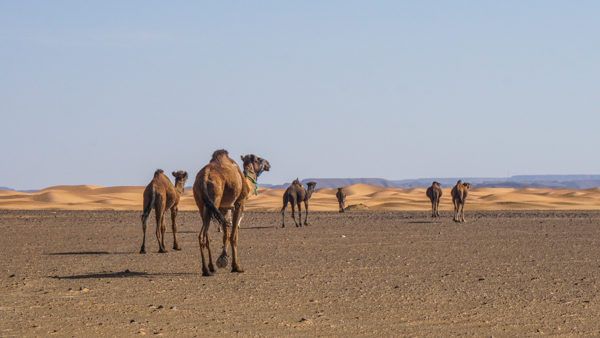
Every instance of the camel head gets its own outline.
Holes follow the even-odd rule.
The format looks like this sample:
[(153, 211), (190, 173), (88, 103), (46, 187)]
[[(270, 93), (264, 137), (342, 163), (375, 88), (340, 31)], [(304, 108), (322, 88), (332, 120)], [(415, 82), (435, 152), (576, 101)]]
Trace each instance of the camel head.
[(188, 177), (188, 173), (186, 171), (180, 170), (178, 171), (173, 171), (172, 174), (175, 178), (175, 186), (179, 186), (184, 187)]
[(301, 185), (301, 183), (299, 179), (300, 178), (296, 178), (296, 179), (292, 181), (292, 185)]
[(243, 164), (244, 170), (250, 170), (256, 174), (257, 178), (265, 171), (269, 171), (271, 167), (269, 162), (265, 159), (259, 157), (253, 154), (241, 156)]
[(432, 183), (432, 187), (433, 186), (441, 187), (441, 184), (439, 182), (435, 181)]
[(307, 188), (308, 186), (306, 198), (309, 199), (311, 198), (313, 192), (314, 192), (316, 184), (318, 184), (315, 182), (311, 182), (313, 181), (307, 183)]
[(472, 185), (469, 183), (464, 183), (462, 184), (467, 190), (471, 189)]
[(339, 192), (343, 192), (343, 188), (342, 187), (338, 187), (337, 189)]

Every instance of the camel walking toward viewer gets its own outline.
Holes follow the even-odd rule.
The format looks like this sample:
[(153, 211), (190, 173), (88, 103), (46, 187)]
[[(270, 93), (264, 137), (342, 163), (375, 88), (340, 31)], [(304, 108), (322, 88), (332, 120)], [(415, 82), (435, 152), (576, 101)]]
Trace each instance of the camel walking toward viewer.
[(143, 213), (141, 216), (143, 231), (143, 242), (140, 251), (141, 254), (145, 254), (147, 220), (152, 209), (154, 208), (156, 219), (156, 235), (159, 246), (159, 253), (166, 253), (167, 251), (165, 247), (164, 238), (166, 227), (164, 223), (164, 217), (167, 209), (171, 210), (171, 214), (173, 238), (173, 250), (181, 250), (177, 240), (177, 230), (176, 219), (180, 198), (184, 191), (184, 186), (188, 176), (187, 172), (183, 171), (178, 171), (171, 173), (175, 178), (175, 187), (161, 169), (155, 171), (152, 181), (147, 186), (144, 191), (143, 198)]
[(432, 217), (438, 217), (440, 216), (438, 208), (439, 208), (440, 201), (443, 193), (439, 182), (434, 181), (431, 186), (426, 190), (426, 194), (429, 199), (430, 199), (432, 206)]
[[(201, 258), (202, 276), (212, 276), (215, 271), (210, 245), (209, 228), (211, 219), (215, 218), (223, 229), (223, 245), (221, 254), (217, 261), (217, 266), (224, 269), (228, 264), (228, 256), (227, 252), (228, 244), (231, 244), (232, 260), (232, 272), (244, 272), (239, 264), (238, 253), (238, 231), (243, 215), (246, 200), (252, 194), (257, 194), (257, 179), (265, 171), (270, 171), (270, 165), (268, 161), (254, 155), (246, 155), (241, 157), (243, 164), (243, 172), (234, 160), (230, 158), (226, 150), (217, 150), (213, 154), (209, 163), (198, 172), (193, 187), (193, 194), (202, 219), (202, 225), (199, 235), (199, 243)], [(231, 222), (224, 216), (230, 210), (234, 210)], [(204, 254), (207, 250), (208, 258)]]
[[(307, 185), (308, 189), (304, 188), (298, 179), (295, 179), (292, 183), (286, 190), (283, 196), (283, 206), (281, 210), (282, 220), (282, 227), (285, 227), (285, 210), (289, 202), (291, 204), (292, 212), (292, 217), (297, 228), (298, 227), (302, 226), (301, 211), (301, 205), (303, 201), (305, 208), (305, 216), (304, 225), (309, 225), (308, 220), (309, 199), (310, 199), (317, 183), (315, 182), (308, 182)], [(296, 205), (298, 208), (298, 216), (299, 220), (300, 221), (296, 222), (295, 213), (295, 209)]]
[(341, 187), (337, 189), (336, 196), (339, 206), (339, 212), (342, 213), (345, 211), (346, 194), (345, 193)]
[(454, 222), (465, 222), (464, 213), (464, 206), (468, 195), (468, 191), (471, 187), (471, 183), (463, 183), (460, 179), (452, 189), (451, 193), (454, 206)]

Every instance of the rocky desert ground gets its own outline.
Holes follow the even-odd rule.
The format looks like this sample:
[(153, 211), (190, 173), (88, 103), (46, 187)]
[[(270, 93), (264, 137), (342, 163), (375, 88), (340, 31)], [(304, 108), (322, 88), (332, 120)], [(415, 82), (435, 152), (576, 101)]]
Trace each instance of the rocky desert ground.
[[(240, 259), (246, 273), (234, 275), (225, 269), (210, 278), (200, 277), (197, 237), (199, 218), (196, 212), (180, 212), (182, 251), (159, 254), (150, 228), (149, 254), (138, 254), (141, 237), (139, 211), (0, 211), (0, 249), (3, 258), (0, 263), (0, 337), (38, 336), (129, 336), (138, 335), (233, 336), (437, 336), (460, 335), (491, 336), (568, 335), (600, 335), (600, 300), (598, 293), (600, 272), (600, 211), (474, 211), (467, 208), (467, 224), (454, 224), (447, 210), (439, 220), (431, 220), (427, 211), (388, 211), (316, 212), (310, 216), (312, 226), (279, 228), (279, 214), (272, 212), (247, 212), (240, 235)], [(219, 250), (220, 234), (212, 228), (212, 250)]]

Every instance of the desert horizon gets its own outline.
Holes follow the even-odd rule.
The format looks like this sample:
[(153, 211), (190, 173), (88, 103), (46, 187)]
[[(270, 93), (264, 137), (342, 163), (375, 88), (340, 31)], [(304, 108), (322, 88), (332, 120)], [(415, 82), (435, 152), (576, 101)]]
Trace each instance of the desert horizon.
[[(86, 210), (141, 211), (142, 207), (144, 186), (61, 185), (49, 187), (33, 192), (25, 192), (10, 190), (0, 190), (0, 209), (9, 210)], [(480, 188), (474, 187), (470, 192), (466, 210), (600, 210), (600, 188), (578, 189), (532, 188)], [(426, 188), (393, 188), (362, 184), (355, 184), (343, 188), (347, 195), (347, 206), (349, 210), (355, 209), (381, 211), (426, 211), (431, 209), (430, 201), (425, 195)], [(247, 203), (247, 211), (280, 211), (284, 189), (260, 188), (258, 196), (251, 196)], [(317, 188), (310, 201), (310, 211), (338, 211), (338, 205), (335, 195), (336, 190), (332, 188)], [(178, 208), (183, 211), (193, 211), (197, 210), (191, 189), (186, 188)], [(451, 211), (452, 207), (449, 188), (444, 188), (439, 210)]]

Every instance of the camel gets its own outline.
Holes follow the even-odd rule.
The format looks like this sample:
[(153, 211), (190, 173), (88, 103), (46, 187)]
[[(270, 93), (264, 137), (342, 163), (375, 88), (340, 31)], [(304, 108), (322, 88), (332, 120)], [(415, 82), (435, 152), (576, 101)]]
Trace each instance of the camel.
[(463, 183), (460, 179), (452, 189), (451, 193), (454, 206), (454, 222), (465, 222), (464, 215), (464, 207), (466, 199), (468, 195), (468, 191), (471, 187), (471, 183)]
[(337, 189), (336, 196), (339, 206), (339, 212), (342, 213), (345, 211), (345, 207), (346, 195), (343, 190), (344, 189), (340, 187)]
[[(283, 196), (283, 206), (281, 210), (282, 220), (282, 228), (285, 227), (285, 218), (284, 214), (288, 203), (292, 204), (291, 205), (292, 211), (292, 217), (297, 228), (298, 227), (302, 226), (301, 211), (301, 203), (304, 202), (305, 208), (305, 216), (304, 225), (309, 225), (308, 220), (308, 210), (309, 204), (308, 202), (311, 197), (317, 183), (315, 182), (308, 182), (307, 185), (308, 189), (304, 188), (298, 179), (295, 179), (292, 183), (286, 190)], [(295, 215), (295, 207), (297, 204), (299, 217), (299, 222), (296, 222)]]
[(430, 199), (432, 206), (432, 217), (435, 218), (440, 216), (438, 208), (439, 208), (440, 201), (443, 193), (442, 192), (441, 185), (438, 181), (434, 181), (431, 186), (426, 190), (426, 194), (429, 199)]
[[(223, 229), (223, 243), (222, 252), (216, 263), (219, 268), (225, 268), (228, 264), (227, 246), (231, 244), (232, 262), (231, 272), (241, 273), (245, 271), (240, 267), (238, 255), (238, 231), (243, 215), (245, 203), (251, 194), (257, 194), (257, 179), (264, 172), (270, 170), (270, 165), (268, 161), (255, 155), (249, 155), (241, 156), (243, 164), (243, 172), (235, 161), (230, 158), (227, 150), (217, 150), (213, 154), (209, 163), (197, 173), (193, 187), (193, 195), (202, 219), (202, 226), (198, 237), (201, 257), (202, 276), (212, 276), (215, 272), (210, 245), (209, 232), (210, 221), (213, 217)], [(233, 211), (232, 221), (227, 220), (225, 216), (229, 210)], [(208, 254), (208, 264), (205, 255), (206, 250)]]
[(175, 178), (175, 187), (161, 169), (155, 171), (153, 179), (146, 187), (143, 194), (143, 213), (141, 217), (143, 232), (143, 242), (140, 250), (140, 254), (145, 254), (147, 220), (152, 209), (154, 208), (156, 219), (156, 235), (159, 245), (159, 253), (166, 253), (164, 238), (166, 227), (164, 223), (164, 218), (167, 208), (171, 211), (172, 228), (173, 236), (173, 250), (182, 250), (177, 241), (177, 230), (176, 219), (180, 198), (184, 191), (184, 186), (188, 176), (187, 172), (179, 170), (171, 173)]

